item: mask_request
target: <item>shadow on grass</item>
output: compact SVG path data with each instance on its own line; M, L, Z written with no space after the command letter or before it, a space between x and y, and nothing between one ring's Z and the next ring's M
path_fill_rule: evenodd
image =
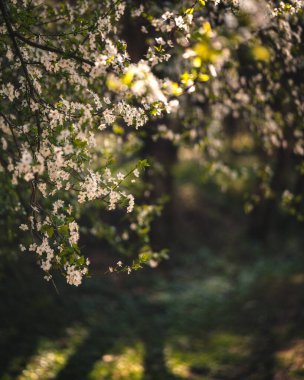
M43 284L30 263L25 259L22 277L9 264L2 279L1 298L8 301L1 304L1 332L0 379L31 379L22 375L27 364L36 352L42 339L58 342L63 347L68 344L65 340L67 328L74 325L83 326L86 332L56 373L56 380L112 379L111 371L106 375L92 375L92 371L98 362L117 351L117 345L135 347L139 340L143 348L142 372L128 379L163 380L183 378L204 379L236 379L264 380L277 378L278 369L277 352L294 339L303 337L303 281L297 277L291 277L292 281L261 276L245 289L244 279L236 279L232 276L210 276L199 280L183 278L180 282L178 272L173 272L171 277L164 278L160 272L126 278L123 282L117 282L110 277L90 280L80 289L67 288L59 281L60 295L50 286ZM298 379L297 375L286 374L282 379ZM185 368L180 377L177 369L183 364ZM125 380L129 377L118 377Z
M216 380L297 380L303 378L304 358L304 277L304 262L302 256L300 239L288 248L277 233L274 245L262 246L249 240L238 232L243 219L229 215L222 221L226 209L212 207L212 215L206 215L206 210L197 210L197 205L209 203L198 200L181 218L170 261L155 271L146 270L127 276L114 276L95 275L79 288L67 287L60 278L55 280L61 294L57 295L53 286L44 282L29 255L24 255L16 264L11 260L0 259L0 380L44 380L52 378L59 380L169 380L173 379ZM29 364L39 353L45 341L49 342L51 348L40 355L42 359L34 363L32 372L28 371ZM47 367L45 356L57 350L58 354L57 362ZM133 348L127 359L123 356L124 348ZM137 367L131 373L129 369L136 362Z

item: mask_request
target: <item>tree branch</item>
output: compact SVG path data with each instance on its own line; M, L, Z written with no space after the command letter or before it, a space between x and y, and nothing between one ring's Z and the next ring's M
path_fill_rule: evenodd
M10 37L12 41L15 52L15 55L19 58L24 75L28 84L30 91L31 95L35 100L35 93L36 91L31 81L24 58L16 40L14 31L12 25L10 21L9 15L6 7L5 0L0 0L0 8Z
M82 63L84 63L88 64L92 66L95 66L95 62L92 61L79 56L73 53L66 52L63 50L47 45L43 45L29 39L23 36L19 33L18 32L14 32L14 36L15 36L22 41L29 45L45 51L53 52L63 56L67 58L73 59ZM0 0L0 1L4 1L2 0Z

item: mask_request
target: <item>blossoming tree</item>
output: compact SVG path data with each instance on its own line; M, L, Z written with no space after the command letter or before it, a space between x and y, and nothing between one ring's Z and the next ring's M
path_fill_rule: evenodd
M88 271L89 260L80 252L78 217L89 202L94 207L102 207L103 212L120 209L128 216L128 226L121 233L121 240L128 240L130 232L139 240L138 257L125 267L119 260L109 271L122 270L129 272L145 263L154 266L162 254L154 252L149 245L148 231L152 216L160 211L160 207L146 203L136 204L134 193L143 188L139 178L147 164L146 157L141 157L142 130L149 129L153 140L166 139L181 149L189 143L210 163L209 172L215 176L218 172L236 175L222 160L227 132L225 121L230 114L236 119L240 130L255 136L266 152L293 145L294 154L301 156L303 148L302 127L303 106L299 86L295 86L295 76L301 68L300 56L303 52L299 46L303 32L303 1L276 2L220 0L172 2L165 5L161 2L111 1L45 2L38 0L0 0L1 101L0 110L0 130L1 138L0 157L4 224L24 231L24 242L20 246L21 250L35 253L46 279L50 279L52 269L60 269L69 284L78 286ZM123 26L126 18L139 19L140 31L146 40L146 53L136 62L130 59ZM277 63L276 74L286 77L287 85L279 99L272 96L279 89L272 75L271 59L282 54L282 61ZM287 117L287 124L296 122L293 137L289 139L283 112L286 98L296 110ZM250 58L243 73L240 52L244 45ZM263 108L263 117L255 117L256 110ZM271 165L266 165L264 172L271 173ZM284 33L284 44L278 41ZM244 126L244 120L249 120L250 126ZM179 119L178 125L169 121ZM291 196L285 192L285 200Z

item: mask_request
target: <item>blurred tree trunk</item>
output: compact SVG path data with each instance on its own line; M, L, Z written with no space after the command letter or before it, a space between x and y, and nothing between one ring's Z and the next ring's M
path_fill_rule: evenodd
M286 171L288 170L289 154L285 149L279 147L277 153L273 170L273 176L270 185L274 195L270 198L264 199L257 205L251 215L249 226L249 235L255 239L266 241L271 231L275 226L274 224L278 218L278 213L279 199L286 185Z
M152 226L151 236L154 249L159 250L165 247L170 247L174 238L174 227L175 212L174 207L175 191L173 170L177 160L177 148L173 145L171 141L160 139L157 141L153 141L152 136L149 132L144 140L143 156L150 157L153 162L153 166L146 173L147 180L152 186L149 200L152 203L156 203L159 199L164 198L164 207L161 217L155 220Z
M163 196L167 197L161 217L156 220L152 227L151 235L152 247L156 250L167 248L174 236L174 180L172 172L174 166L177 161L177 149L171 141L162 139L153 140L157 125L167 121L159 120L154 122L150 122L145 128L143 135L143 143L142 156L150 158L152 164L150 169L146 171L146 178L148 183L151 184L151 190L148 199L152 204L157 202ZM123 38L127 41L128 51L131 58L132 62L137 62L143 57L147 50L146 38L146 34L141 32L141 26L143 22L137 22L126 15L124 25ZM162 4L161 0L155 3Z

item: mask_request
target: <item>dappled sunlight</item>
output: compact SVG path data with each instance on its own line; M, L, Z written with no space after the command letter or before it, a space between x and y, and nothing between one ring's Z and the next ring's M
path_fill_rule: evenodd
M89 380L109 379L118 380L141 380L143 375L144 368L143 367L143 348L142 344L138 343L131 347L123 347L114 354L106 354L102 356L100 360L95 363L93 368L89 376Z
M304 339L299 339L294 341L287 347L277 352L276 357L281 368L283 373L286 373L291 376L294 380L298 380L303 378L304 374Z
M42 339L38 346L36 354L31 357L25 368L18 377L17 380L47 380L54 379L59 372L65 365L69 357L77 350L77 346L81 343L88 333L82 326L75 326L67 329L67 335L58 341L53 341L45 339Z
M304 376L304 101L304 0L0 0L0 380L302 380Z

